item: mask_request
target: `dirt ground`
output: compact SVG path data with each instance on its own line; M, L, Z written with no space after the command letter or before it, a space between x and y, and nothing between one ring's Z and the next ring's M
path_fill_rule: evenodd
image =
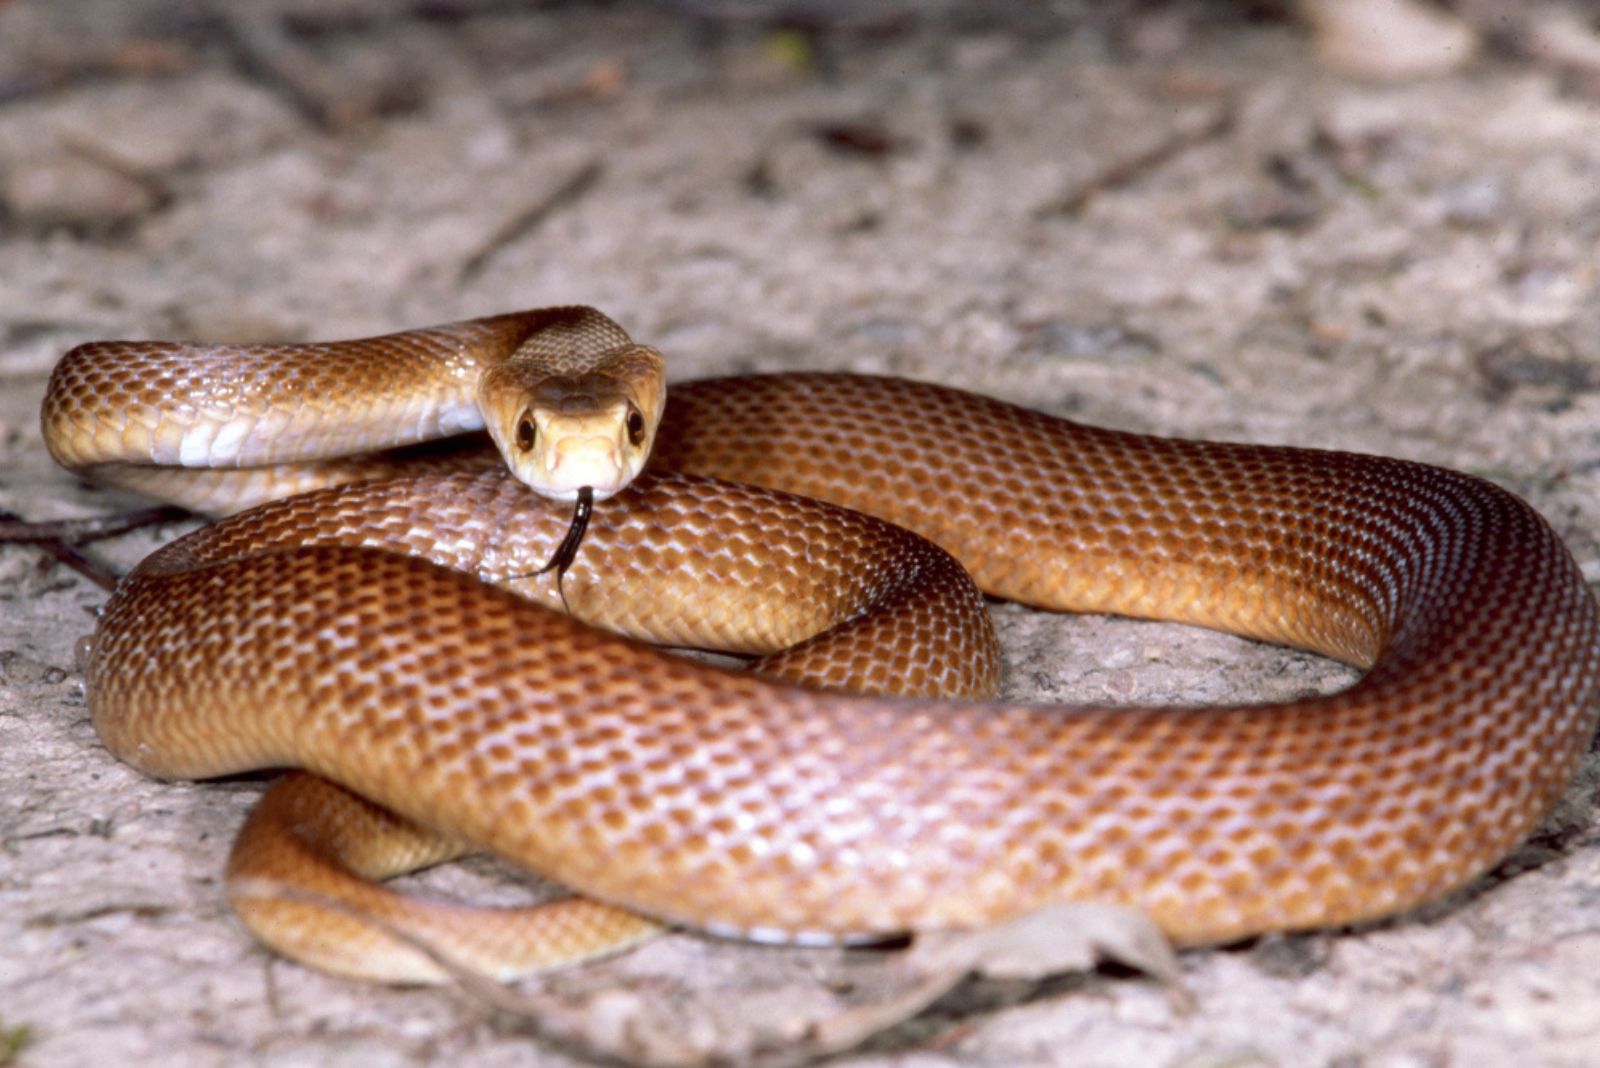
M82 486L49 463L35 416L49 368L66 348L95 337L302 339L358 335L543 304L592 302L671 357L675 376L808 367L891 372L967 387L1094 423L1180 435L1323 446L1399 455L1482 473L1531 499L1600 581L1600 99L1592 82L1500 47L1445 77L1387 84L1357 82L1314 63L1307 35L1271 5L1176 3L833 4L523 5L491 2L171 4L146 0L9 4L0 14L0 504L32 520L116 513L134 502ZM89 728L73 649L106 594L27 546L0 548L0 1064L576 1065L594 1050L537 1037L464 992L366 988L273 960L232 921L218 889L225 848L260 783L158 784L111 760ZM1182 955L1188 1010L1153 982L1113 968L1046 982L976 982L837 1063L867 1065L1431 1066L1600 1065L1600 763L1595 757L1535 839L1467 893L1387 923ZM726 1017L783 1022L883 997L895 969L890 952L777 951L676 934L630 955L530 984L556 1019L596 1020L642 1002L713 1052ZM1351 673L1319 659L1174 626L1052 617L995 605L1008 649L1008 693L1051 701L1278 698L1341 686ZM426 880L498 900L521 893L490 867ZM180 529L169 526L92 547L120 569Z

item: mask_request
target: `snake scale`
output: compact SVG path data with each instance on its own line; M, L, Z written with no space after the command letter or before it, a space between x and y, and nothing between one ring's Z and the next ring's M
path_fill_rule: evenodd
M381 459L383 481L352 483L242 514L156 553L120 586L101 619L85 674L95 727L112 753L157 776L209 776L274 765L307 769L417 827L425 860L484 848L611 906L720 934L803 941L847 941L897 932L982 925L1053 901L1097 900L1139 907L1180 945L1382 917L1464 884L1503 858L1538 822L1575 772L1600 710L1600 639L1595 602L1562 542L1528 504L1483 479L1422 464L1340 452L1168 439L1089 427L938 385L850 374L790 373L674 384L646 474L601 506L565 589L578 615L633 634L659 633L648 612L666 613L666 640L777 655L778 627L746 620L819 604L849 622L845 639L822 638L821 663L871 664L857 638L871 638L893 665L868 689L980 695L995 685L981 601L955 591L956 610L928 609L916 594L881 626L861 606L896 574L956 589L940 559L834 508L814 513L789 493L869 513L920 534L956 559L985 593L1051 609L1183 621L1315 651L1366 669L1348 690L1276 704L1211 707L1063 707L827 688L829 668L770 679L687 661L581 624L483 581L522 575L560 536L562 516L483 459L444 458L422 475ZM265 450L302 417L258 381L295 358L299 406L341 409L368 388L365 423L398 431L360 442L381 449L475 425L439 398L543 329L525 314L316 347L100 343L74 350L57 369L44 410L46 438L68 466L169 496L171 474L140 461L205 462L206 442L233 450L221 464L255 471L200 472L199 503L209 507L356 478L353 460L311 474ZM712 638L658 608L700 572L716 572L723 592L703 595ZM824 593L818 566L866 552L854 593ZM195 430L206 413L230 406L269 413L255 427ZM666 584L634 601L606 586L607 575L632 569ZM933 667L928 643L980 662L958 678ZM406 373L446 382L414 411ZM246 479L246 498L223 496L223 476Z

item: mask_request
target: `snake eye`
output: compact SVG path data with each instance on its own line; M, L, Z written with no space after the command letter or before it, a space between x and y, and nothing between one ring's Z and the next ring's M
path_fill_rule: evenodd
M635 447L640 446L644 440L646 431L646 426L643 414L635 407L630 404L626 419L626 428L630 444Z
M537 436L536 424L530 412L524 411L518 420L516 428L516 444L521 451L527 452L533 449Z

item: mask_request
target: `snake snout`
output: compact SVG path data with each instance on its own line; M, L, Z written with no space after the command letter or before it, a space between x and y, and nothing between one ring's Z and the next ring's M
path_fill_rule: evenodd
M541 494L563 500L573 500L582 487L591 487L597 500L616 494L635 474L625 462L614 436L589 433L570 433L554 439L535 457Z

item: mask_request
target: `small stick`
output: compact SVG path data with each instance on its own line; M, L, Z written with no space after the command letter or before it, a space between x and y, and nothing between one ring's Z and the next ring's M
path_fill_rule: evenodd
M115 536L142 527L181 520L189 517L188 511L170 506L159 506L121 515L29 523L9 511L0 510L0 543L28 544L38 547L59 563L68 567L102 588L112 592L121 578L116 572L81 552L77 544Z
M597 183L605 169L597 157L584 164L557 187L520 211L495 230L462 264L458 271L458 282L469 282L476 278L501 250L532 233L559 209L579 199Z
M227 16L224 20L228 42L246 73L288 102L299 115L321 130L335 129L343 117L339 95L313 61L295 45L280 23L269 16L254 13Z
M52 541L75 543L89 542L115 536L147 526L179 521L190 517L190 512L174 506L157 506L125 514L50 521L28 522L10 512L0 511L0 542L42 543Z
M1059 197L1041 204L1033 212L1035 219L1059 215L1077 215L1098 194L1130 185L1140 177L1191 149L1223 136L1233 128L1237 118L1235 105L1229 103L1217 109L1204 123L1192 129L1180 129L1143 152L1113 163L1069 189Z
M169 205L175 197L169 185L156 174L105 146L74 135L65 135L58 140L65 150L84 159L101 168L128 180L146 191L154 202L153 207L158 209Z
M30 543L43 550L58 563L66 566L108 592L114 591L121 579L117 572L87 556L68 543L53 541L39 541Z

